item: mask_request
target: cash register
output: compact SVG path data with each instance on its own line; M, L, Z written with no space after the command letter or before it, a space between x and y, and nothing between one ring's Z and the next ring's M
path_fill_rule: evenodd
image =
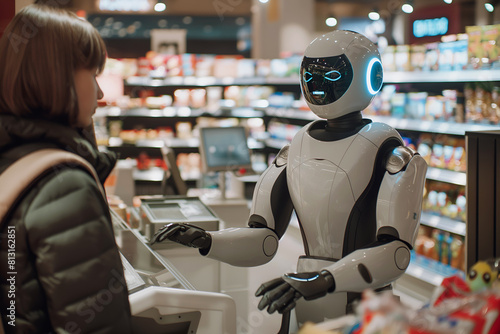
M111 210L112 221L117 244L120 249L129 296L134 332L150 334L162 333L177 334L189 334L236 333L236 308L234 300L229 296L221 293L198 291L179 272L166 258L158 255L148 244L147 238L137 230L129 227L118 214Z

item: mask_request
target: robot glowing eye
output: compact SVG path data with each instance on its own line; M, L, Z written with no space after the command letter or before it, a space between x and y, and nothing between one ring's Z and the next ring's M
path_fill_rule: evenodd
M325 79L331 81L336 81L340 79L342 77L339 71L335 70L331 70L333 71L326 72L324 76Z
M311 79L312 81L312 75L311 73L306 71L304 74L304 80L306 83L310 81Z

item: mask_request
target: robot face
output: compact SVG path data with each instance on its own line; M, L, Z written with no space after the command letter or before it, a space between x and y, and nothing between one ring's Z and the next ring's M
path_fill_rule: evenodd
M325 57L321 58L314 58L304 57L302 63L300 72L301 78L301 84L304 97L310 103L316 105L324 105L332 103L336 101L343 96L350 86L353 79L353 70L351 64L346 56L342 54L338 56Z

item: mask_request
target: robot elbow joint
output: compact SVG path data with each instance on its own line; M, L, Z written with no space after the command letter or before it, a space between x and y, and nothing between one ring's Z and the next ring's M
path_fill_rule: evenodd
M273 257L275 254L277 250L278 246L278 240L275 236L271 235L269 235L263 240L262 247L263 253L268 257Z

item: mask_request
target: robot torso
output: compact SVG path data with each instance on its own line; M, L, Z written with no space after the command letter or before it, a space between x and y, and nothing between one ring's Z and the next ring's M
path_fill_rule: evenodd
M404 142L396 130L383 123L368 123L357 133L345 138L333 141L323 141L313 138L310 134L310 129L325 121L316 121L307 125L297 133L291 143L288 159L287 174L287 182L292 202L298 218L302 233L306 255L312 257L318 257L337 260L375 240L376 227L375 212L378 187L385 172L383 161L386 152Z

